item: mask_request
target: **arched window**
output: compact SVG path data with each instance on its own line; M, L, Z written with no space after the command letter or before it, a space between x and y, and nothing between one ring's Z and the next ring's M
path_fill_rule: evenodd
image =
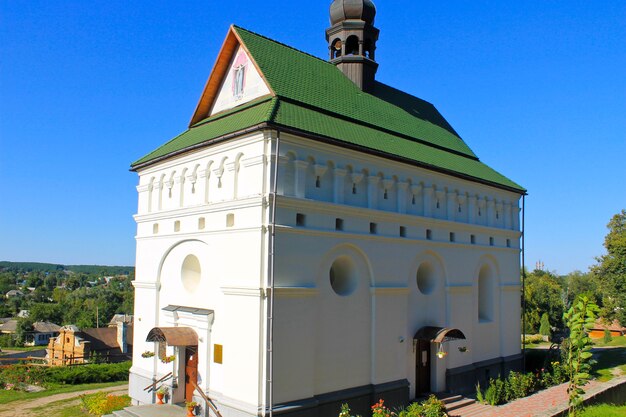
M374 60L374 54L373 43L370 39L366 39L364 43L363 50L363 55L367 58Z
M478 317L479 321L489 321L493 320L494 300L494 279L492 270L489 265L483 265L480 270L478 280Z
M333 59L338 58L342 56L342 42L340 39L336 39L332 42L331 47L331 59Z
M353 35L346 40L345 53L347 55L359 55L359 40L357 36Z

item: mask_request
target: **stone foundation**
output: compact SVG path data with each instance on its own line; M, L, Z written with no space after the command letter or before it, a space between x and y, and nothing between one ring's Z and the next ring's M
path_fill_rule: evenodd
M365 416L371 414L371 406L382 398L386 406L392 409L407 405L409 401L409 382L404 379L383 384L363 386L314 396L314 397L274 406L274 415L285 417L335 417L339 414L342 403L348 403L351 409L351 414Z
M506 377L512 371L522 371L523 359L522 354L502 358L497 358L485 361L478 362L473 364L461 367L446 370L446 386L448 392L456 394L473 393L478 382L482 387L486 387L490 378Z

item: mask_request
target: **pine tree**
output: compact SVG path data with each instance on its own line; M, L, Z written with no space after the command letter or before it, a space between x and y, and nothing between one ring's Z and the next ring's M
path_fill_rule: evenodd
M544 313L541 318L539 331L541 335L546 336L550 336L551 334L551 328L549 320L549 317L547 313Z

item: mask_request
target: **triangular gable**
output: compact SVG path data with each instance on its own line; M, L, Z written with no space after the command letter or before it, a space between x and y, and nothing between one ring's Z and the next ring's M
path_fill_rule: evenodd
M212 115L248 102L268 94L275 95L245 45L231 25L210 75L190 123L190 127Z

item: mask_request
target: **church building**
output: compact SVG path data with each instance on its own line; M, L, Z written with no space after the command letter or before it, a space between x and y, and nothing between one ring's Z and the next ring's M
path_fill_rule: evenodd
M520 330L520 202L525 189L483 163L432 104L376 80L379 30L375 25L376 8L371 0L334 0L330 7L330 26L325 32L329 55L323 60L240 27L231 25L186 131L132 164L139 177L138 191L136 281L133 364L130 375L130 394L135 405L155 402L152 384L169 386L172 404L196 399L202 415L211 415L200 393L209 397L224 417L267 416L329 417L338 415L341 403L349 403L355 414L367 415L372 404L382 398L388 406L400 405L428 392L471 392L477 382L521 368Z

